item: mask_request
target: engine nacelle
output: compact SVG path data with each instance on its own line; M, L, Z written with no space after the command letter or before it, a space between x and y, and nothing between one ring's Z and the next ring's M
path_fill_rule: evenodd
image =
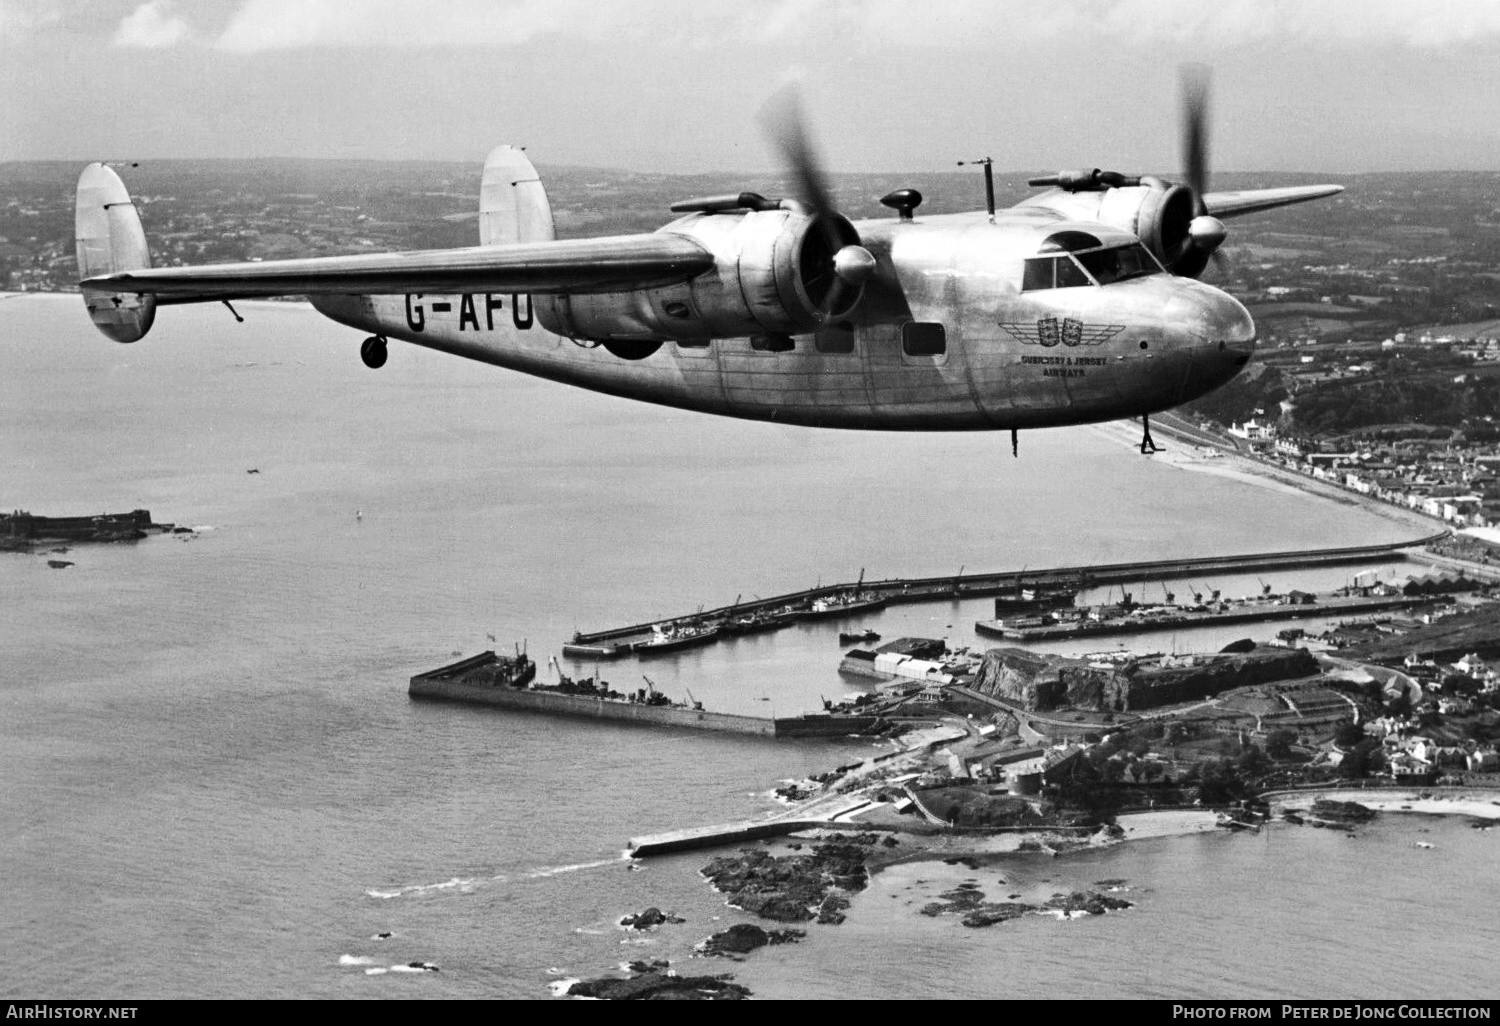
M1113 189L1103 194L1097 215L1100 221L1132 232L1174 274L1195 277L1206 268L1212 250L1189 245L1190 231L1196 212L1193 191L1186 186L1155 180L1141 185Z
M641 358L666 341L707 343L710 339L760 335L782 336L813 331L830 319L846 315L860 299L860 288L836 288L835 255L845 246L859 244L859 235L848 221L835 213L811 216L790 202L774 210L693 213L659 229L692 239L714 255L716 268L682 284L627 292L533 297L539 321L550 331L576 339L597 341L622 358Z

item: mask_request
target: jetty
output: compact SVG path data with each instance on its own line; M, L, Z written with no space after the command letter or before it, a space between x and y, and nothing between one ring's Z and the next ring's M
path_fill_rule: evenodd
M947 601L1018 594L1024 590L1081 589L1136 582L1313 567L1383 562L1403 558L1403 550L1419 547L1448 535L1445 531L1411 540L1386 544L1094 565L1081 565L1042 569L1021 569L915 578L899 578L832 584L668 618L590 632L577 632L563 654L576 657L605 658L630 654L634 640L644 640L659 631L748 618L804 618L798 611L811 611L817 603L828 603L848 594L861 596L860 611L884 605Z
M1360 617L1379 612L1413 609L1445 601L1442 596L1320 596L1318 601L1301 602L1281 601L1254 601L1226 604L1221 608L1194 608L1175 606L1145 606L1132 609L1116 609L1114 615L1088 616L1088 610L1078 610L1079 615L1069 618L1050 616L1040 618L1054 622L1036 622L1038 618L977 621L974 626L976 634L1025 642L1040 642L1093 636L1234 625L1302 618Z
M760 717L703 710L700 703L689 705L668 701L657 692L653 697L618 695L602 685L570 691L533 685L531 676L506 672L507 658L488 651L409 678L409 695L414 699L431 699L499 707L530 713L770 737L832 737L883 733L892 723L880 717L831 712L810 713L794 717Z

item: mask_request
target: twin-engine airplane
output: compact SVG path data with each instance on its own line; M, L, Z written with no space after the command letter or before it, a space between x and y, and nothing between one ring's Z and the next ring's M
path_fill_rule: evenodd
M557 240L547 194L522 151L501 145L486 160L480 194L479 245L470 248L152 269L139 215L116 172L97 162L83 170L77 191L76 238L83 296L95 325L116 342L136 342L151 328L158 306L304 293L323 315L367 333L360 355L370 368L383 366L391 338L606 393L716 414L823 427L911 430L1011 430L1057 426L1141 416L1146 425L1141 451L1151 445L1148 415L1184 403L1225 383L1244 367L1254 351L1255 327L1243 305L1217 288L1196 281L1227 236L1222 219L1342 192L1334 185L1210 193L1207 188L1204 81L1184 78L1186 184L1099 170L1069 171L1030 181L1047 189L1002 212L988 211L923 217L917 191L900 189L881 199L894 216L852 222L836 210L805 136L795 96L774 100L765 119L794 174L796 198L773 200L751 192L686 200L670 206L681 217L650 234Z

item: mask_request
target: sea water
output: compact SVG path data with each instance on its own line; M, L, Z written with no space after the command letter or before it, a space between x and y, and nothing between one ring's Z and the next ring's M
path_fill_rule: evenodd
M0 990L33 997L547 997L549 981L600 974L633 957L687 959L695 942L741 918L698 877L704 852L629 863L622 850L639 833L764 815L776 783L878 751L870 740L779 741L541 718L507 711L411 702L406 679L460 656L521 643L542 664L577 630L640 622L830 582L878 578L1395 541L1422 533L1386 515L1141 457L1120 431L1090 428L1023 433L1019 460L1001 434L903 435L818 431L713 418L603 397L398 344L379 373L359 364L359 336L293 304L247 304L242 325L218 307L164 309L150 338L122 347L95 334L76 297L0 298L0 507L61 516L145 508L196 533L69 550L66 570L49 569L45 553L0 555ZM1325 830L1160 839L1043 863L1011 858L979 871L927 861L882 871L840 927L813 927L801 945L758 952L729 970L763 996L967 996L1482 995L1494 992L1492 918L1496 836L1440 821L1387 819L1354 839ZM600 669L618 690L645 684L730 712L791 715L842 693L836 621ZM1139 905L1117 916L1062 922L1041 916L979 931L916 914L923 897L969 875L1000 901L1014 881L1037 892L1123 877ZM987 601L887 608L859 625L971 645ZM689 920L637 937L616 929L618 918L653 904ZM1277 586L1328 587L1302 574ZM391 972L416 960L440 972ZM1192 637L1152 642L1192 649Z

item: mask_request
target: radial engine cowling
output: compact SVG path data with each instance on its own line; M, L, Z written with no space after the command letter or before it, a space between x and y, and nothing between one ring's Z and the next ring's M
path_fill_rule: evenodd
M835 269L835 255L848 246L858 246L859 236L847 220L836 214L809 215L787 202L777 209L693 213L659 229L693 239L715 256L716 268L686 283L632 292L536 297L539 317L548 330L580 340L597 340L618 355L648 355L655 347L617 345L621 343L702 342L717 338L805 333L849 312L860 298L861 289L841 284Z
M1184 185L1170 184L1158 179L1143 179L1142 185L1113 189L1103 195L1099 212L1100 220L1135 234L1162 263L1176 275L1195 277L1207 266L1213 248L1194 244L1190 231L1195 218L1196 206L1192 190Z

